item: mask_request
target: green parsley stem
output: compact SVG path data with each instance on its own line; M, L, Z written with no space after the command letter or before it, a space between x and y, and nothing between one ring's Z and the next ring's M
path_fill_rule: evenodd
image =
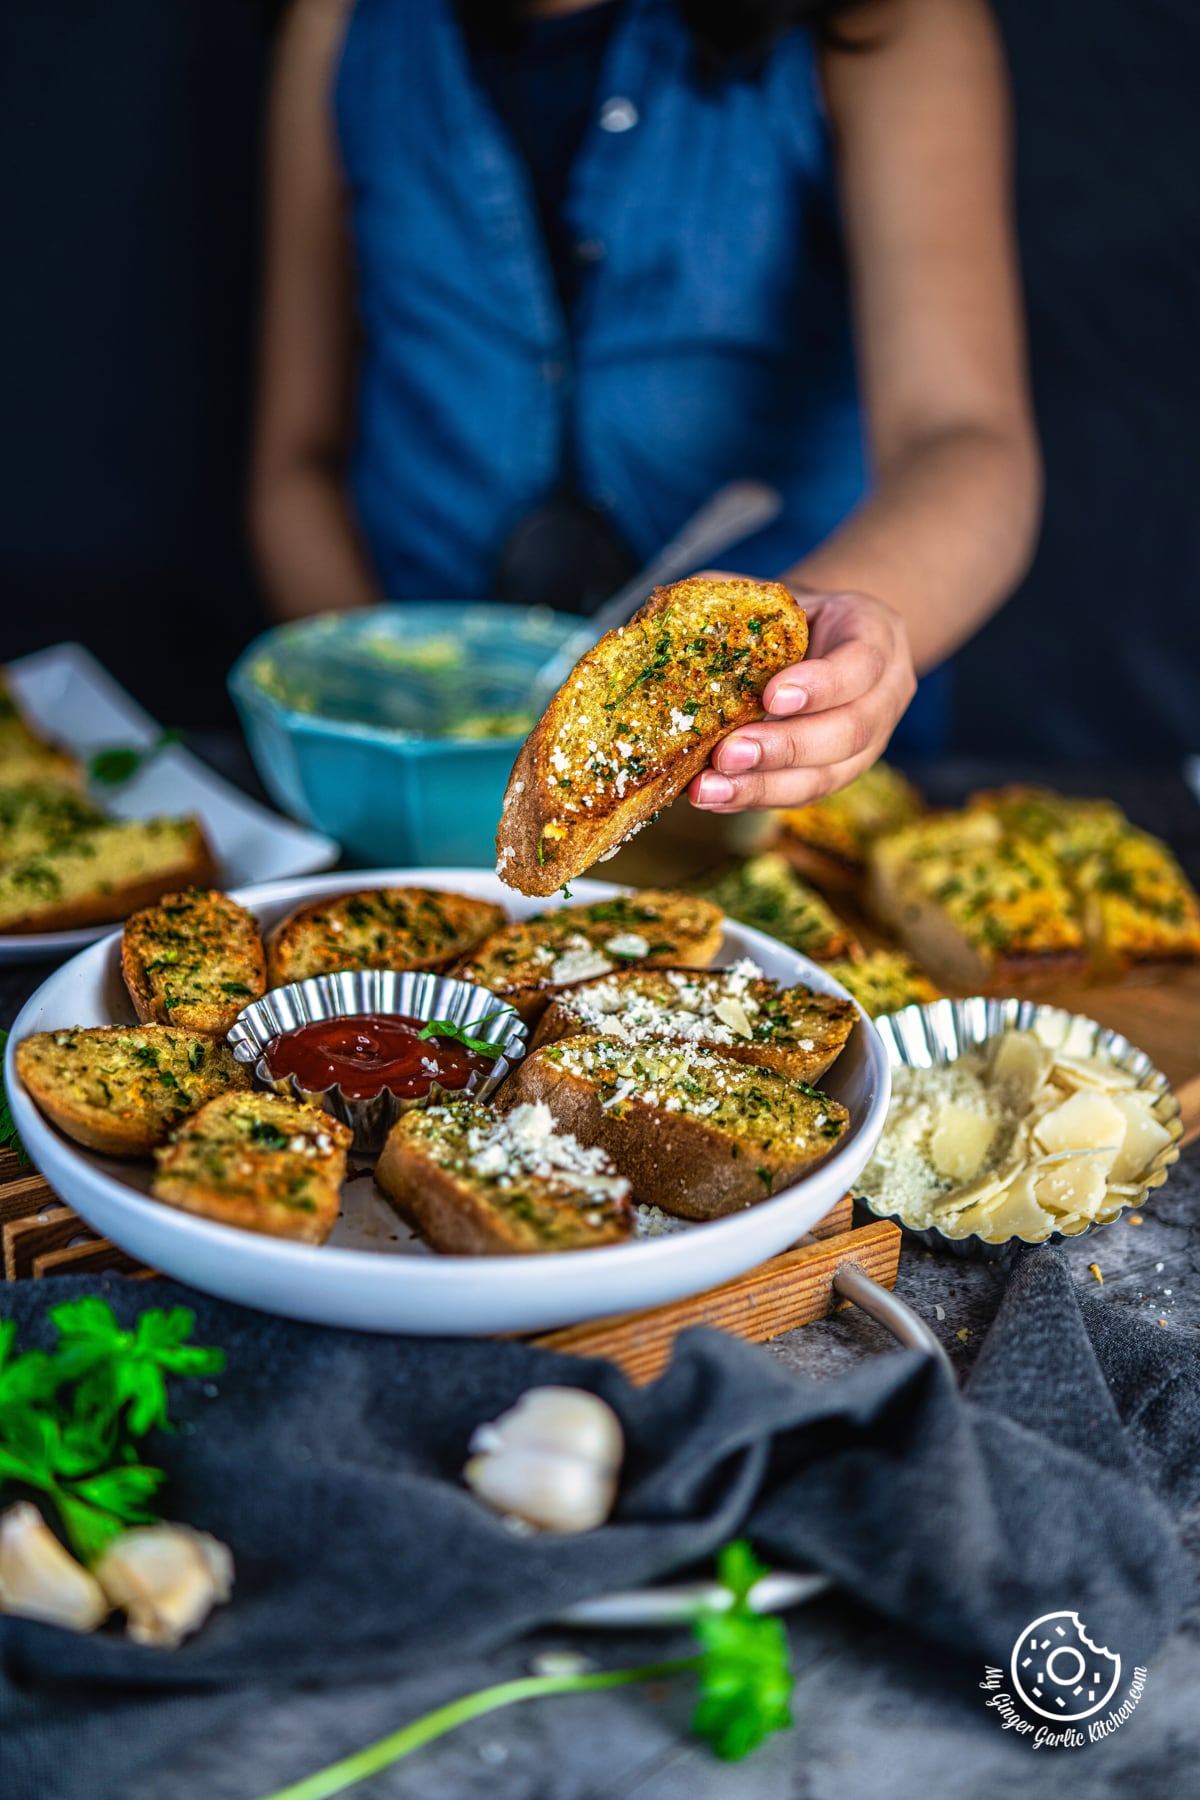
M437 1708L403 1728L368 1747L270 1795L263 1800L323 1800L385 1768L416 1749L475 1718L520 1701L558 1693L603 1690L698 1670L705 1659L700 1655L593 1674L524 1677L495 1685Z

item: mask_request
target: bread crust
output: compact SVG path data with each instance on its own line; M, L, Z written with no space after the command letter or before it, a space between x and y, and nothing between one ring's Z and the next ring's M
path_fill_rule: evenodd
M804 1152L777 1139L770 1149L746 1144L733 1132L696 1117L633 1097L618 1105L604 1104L598 1083L555 1064L544 1048L526 1058L500 1091L505 1107L525 1101L544 1101L559 1127L586 1145L599 1144L632 1185L635 1198L683 1218L700 1221L726 1216L746 1208L787 1186L825 1158L835 1146L832 1138L816 1136ZM820 1108L845 1128L849 1116L840 1104L819 1096Z
M158 1025L84 1028L34 1034L16 1047L17 1072L37 1105L59 1130L86 1148L117 1157L148 1156L191 1111L223 1092L250 1090L253 1077L226 1046L199 1033Z
M163 869L113 886L107 893L93 892L64 902L33 904L25 914L5 921L1 929L5 934L22 935L72 929L117 922L136 910L151 905L167 893L189 887L210 887L218 881L217 865L198 820L188 820L191 830L179 857Z
M509 781L497 836L497 871L503 881L529 895L549 895L615 849L677 796L708 763L717 744L734 729L762 718L761 693L772 674L803 659L808 643L807 619L794 596L781 583L696 577L656 590L626 626L605 635L576 665L518 754Z
M291 913L268 935L266 946L268 984L274 988L321 974L356 968L407 970L443 970L504 924L506 916L501 906L466 895L417 887L407 888L352 890L310 902Z
M242 1009L265 992L266 976L263 944L255 917L221 892L209 889L164 895L158 905L138 911L125 923L121 953L122 975L139 1019L217 1035L226 1033ZM191 992L193 998L176 998L180 991Z

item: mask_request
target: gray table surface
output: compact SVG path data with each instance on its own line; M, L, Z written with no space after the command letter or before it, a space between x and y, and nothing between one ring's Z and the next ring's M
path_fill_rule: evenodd
M1078 1751L1038 1752L999 1726L977 1685L981 1676L835 1594L790 1615L795 1725L744 1763L723 1766L687 1736L691 1697L685 1682L535 1702L477 1721L353 1791L365 1800L450 1800L485 1792L491 1800L854 1800L999 1800L1019 1791L1024 1800L1069 1794L1099 1800L1200 1795L1200 1582L1193 1580L1183 1625L1151 1668L1140 1707L1113 1737ZM686 1652L686 1641L670 1633L586 1634L549 1631L489 1655L386 1686L312 1691L255 1709L252 1720L183 1742L168 1785L171 1800L249 1800L245 1776L264 1741L285 1744L296 1777L475 1687L527 1672L534 1655L569 1647L613 1667ZM1080 1289L1097 1292L1093 1261L1103 1273L1104 1300L1135 1305L1172 1332L1200 1330L1200 1146L1194 1146L1140 1211L1141 1225L1123 1220L1064 1251ZM929 1322L960 1369L968 1369L997 1307L1005 1278L994 1266L904 1249L896 1291ZM1200 879L1200 812L1176 776L1098 769L1056 779L1077 791L1113 794L1140 823L1169 837L1193 879ZM884 1329L853 1308L776 1340L767 1350L803 1380L823 1380L892 1346ZM1049 775L1047 771L946 764L918 773L938 800L953 801L970 786ZM0 1022L7 1023L48 970L29 965L0 973ZM213 738L199 746L233 775L245 768L232 742ZM161 1775L149 1770L121 1800L166 1800ZM1195 1576L1200 1575L1200 1506L1182 1522Z

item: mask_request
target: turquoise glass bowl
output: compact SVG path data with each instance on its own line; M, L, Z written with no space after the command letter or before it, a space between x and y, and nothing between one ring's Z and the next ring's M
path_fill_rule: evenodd
M252 642L231 671L229 685L260 780L282 810L337 839L350 859L374 864L492 866L502 797L514 759L534 720L528 702L535 672L579 625L578 618L543 609L474 602L433 601L391 604L352 613L322 615L275 628Z

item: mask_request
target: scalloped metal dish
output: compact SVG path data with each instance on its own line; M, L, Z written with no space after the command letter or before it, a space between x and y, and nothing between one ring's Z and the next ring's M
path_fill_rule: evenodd
M1137 1087L1157 1093L1155 1116L1172 1134L1172 1142L1161 1151L1140 1186L1140 1195L1076 1233L1053 1232L1041 1240L1013 1238L994 1244L974 1234L954 1239L936 1227L917 1229L856 1186L855 1192L875 1215L898 1224L908 1240L940 1252L1001 1262L1010 1261L1023 1249L1064 1242L1074 1242L1119 1219L1148 1190L1162 1185L1178 1155L1182 1124L1179 1104L1167 1079L1140 1050L1120 1034L1080 1014L1027 999L975 997L963 999L943 999L902 1009L874 1020L891 1065L927 1068L952 1061L1003 1030L1031 1028L1041 1022L1056 1021L1079 1035L1071 1046L1074 1054L1099 1054L1136 1077Z
M461 1098L486 1099L526 1053L526 1027L513 1008L483 988L442 975L425 972L358 970L314 977L273 990L241 1011L226 1037L240 1063L253 1063L257 1081L280 1095L319 1105L354 1130L354 1150L369 1153L379 1151L390 1129L403 1112L445 1099ZM387 1089L367 1098L348 1098L337 1083L324 1090L307 1089L293 1076L274 1078L264 1058L269 1045L284 1032L306 1023L367 1013L397 1014L424 1020L448 1020L501 1049L486 1077L473 1076L465 1087L451 1090L433 1082L427 1096L401 1098Z

